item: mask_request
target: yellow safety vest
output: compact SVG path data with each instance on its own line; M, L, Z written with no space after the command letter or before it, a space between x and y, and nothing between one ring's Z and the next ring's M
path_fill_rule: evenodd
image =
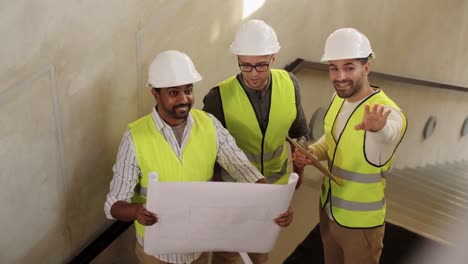
M213 170L217 155L217 140L215 128L211 119L205 112L193 109L190 112L194 120L190 134L182 154L182 161L177 157L172 148L161 132L157 130L151 114L139 119L128 126L130 130L135 148L136 158L141 171L141 177L131 202L138 203L146 203L146 193L148 185L148 176L151 171L158 173L158 180L162 182L175 182L208 181L213 176ZM136 232L139 236L144 237L144 226L135 221Z
M253 107L245 91L235 76L223 81L219 86L226 126L230 133L236 140L237 145L245 153L249 160L266 178L270 183L285 184L289 181L289 170L287 162L287 152L285 140L289 130L296 117L296 105L294 85L287 71L271 69L271 73L272 83L271 100L268 123L266 131L262 131Z
M343 179L344 185L341 187L327 178L323 179L321 198L322 209L329 197L331 213L334 219L339 225L351 228L370 228L383 225L385 220L386 206L384 192L386 182L385 177L393 161L393 156L381 166L370 163L365 154L365 143L366 131L354 129L354 126L361 122L363 118L365 104L379 104L393 107L401 111L397 105L380 90L379 90L360 103L349 118L339 138L334 138L335 121L345 100L335 95L324 119L324 129L328 151L328 168L331 173ZM405 133L407 125L406 117L402 111L403 123L399 141L394 150L395 152Z

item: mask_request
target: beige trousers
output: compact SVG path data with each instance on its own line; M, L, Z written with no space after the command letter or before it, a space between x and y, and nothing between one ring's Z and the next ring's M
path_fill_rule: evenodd
M385 225L379 227L366 229L352 228L348 228L340 226L336 222L331 220L323 209L319 207L320 213L320 229L324 250L325 264L378 264L381 254L383 246L383 240L385 228Z
M240 257L239 253L235 252L213 252L212 264L236 264L238 260ZM249 257L252 261L253 264L267 264L268 262L268 253L248 253Z

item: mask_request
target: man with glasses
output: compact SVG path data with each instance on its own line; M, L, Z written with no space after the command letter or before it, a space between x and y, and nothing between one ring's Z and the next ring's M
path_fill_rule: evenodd
M254 166L265 176L269 183L286 184L289 179L288 157L285 140L288 135L295 138L307 136L309 131L301 104L298 82L292 74L282 70L272 69L277 53L280 48L275 31L262 20L250 20L241 26L230 48L231 52L237 56L240 73L222 82L216 87L211 89L204 99L204 110L214 115L229 131ZM213 264L222 263L236 263L239 254L232 252L216 252L213 256ZM250 257L254 263L268 263L268 253L249 253ZM225 181L232 181L232 177L218 166L215 170L215 176ZM300 175L298 186L300 185L303 171L294 166L293 170ZM293 216L290 208L287 213ZM290 224L285 222L284 227Z

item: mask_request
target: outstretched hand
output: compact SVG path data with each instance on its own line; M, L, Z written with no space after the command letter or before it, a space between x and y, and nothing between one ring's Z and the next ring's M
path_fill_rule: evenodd
M372 111L370 105L366 104L365 106L365 110L362 122L353 127L357 130L364 130L372 132L376 132L381 130L385 126L388 117L391 112L391 109L385 109L385 106L377 104L373 104Z

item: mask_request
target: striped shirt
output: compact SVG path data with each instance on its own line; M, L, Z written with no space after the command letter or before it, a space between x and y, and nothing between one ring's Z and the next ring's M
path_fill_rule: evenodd
M110 212L112 206L115 202L120 201L130 202L134 194L134 190L141 176L141 171L137 162L134 146L131 133L127 130L124 135L119 147L116 162L113 168L114 175L110 183L110 189L104 206L105 214L108 219L114 219ZM260 179L264 178L256 168L252 166L246 156L237 146L234 139L216 118L208 114L212 120L216 131L217 143L217 162L233 176L238 182L255 182ZM155 107L153 107L152 116L158 131L162 133L165 138L172 148L175 154L181 159L182 153L190 135L191 128L194 122L193 116L189 113L183 134L181 144L179 144L171 126L164 122L157 112ZM163 261L173 263L190 263L200 257L201 253L184 253L180 254L160 255L154 256ZM143 245L143 238L138 236L137 237L138 242Z

